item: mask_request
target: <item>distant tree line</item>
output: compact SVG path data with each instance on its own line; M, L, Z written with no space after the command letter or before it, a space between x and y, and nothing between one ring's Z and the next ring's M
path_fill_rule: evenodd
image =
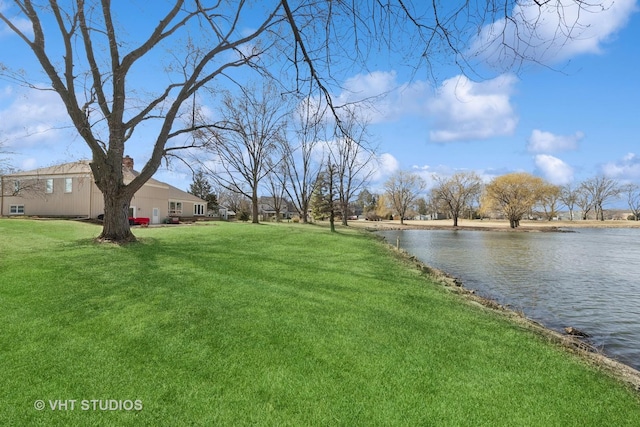
M600 175L587 179L576 185L554 185L539 177L526 173L511 173L496 177L486 184L475 172L459 172L447 177L432 176L433 184L427 194L423 194L426 182L415 172L400 171L391 176L384 185L384 192L376 194L364 189L357 199L365 217L370 220L394 218L403 222L406 218L451 219L456 227L460 218L502 217L508 220L512 228L519 227L521 219L544 219L550 221L559 217L562 209L566 209L570 220L595 218L604 222L606 206L625 198L631 213L628 219L640 220L640 186L636 184L623 184L612 178Z

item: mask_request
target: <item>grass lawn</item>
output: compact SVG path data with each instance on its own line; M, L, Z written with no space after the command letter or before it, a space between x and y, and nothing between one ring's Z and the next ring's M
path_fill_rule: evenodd
M435 285L398 259L384 244L361 231L342 229L336 235L316 226L229 224L135 230L141 242L123 247L92 243L100 229L93 225L67 221L0 220L0 425L32 425L346 425L444 425L567 426L640 425L640 400L636 393L549 344L542 338L480 307L473 306ZM66 410L50 407L66 400ZM125 410L136 402L141 409ZM41 399L45 409L35 409Z

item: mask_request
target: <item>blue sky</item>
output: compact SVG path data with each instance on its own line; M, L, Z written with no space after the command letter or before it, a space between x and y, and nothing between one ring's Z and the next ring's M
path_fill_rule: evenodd
M460 170L476 171L488 180L495 176L514 171L525 171L541 176L556 184L576 183L600 173L625 181L640 182L640 84L637 76L640 65L640 16L636 0L618 0L601 13L585 17L588 27L578 40L570 40L561 47L531 53L549 66L527 65L517 72L496 74L474 81L461 75L458 69L444 67L438 71L439 80L428 79L421 69L412 76L407 70L388 66L347 75L342 83L344 90L334 94L337 100L348 101L385 93L374 102L375 108L368 110L371 139L378 146L380 163L371 186L378 189L390 174L399 169L416 171L428 179L434 174L447 175ZM67 117L54 93L26 89L9 80L0 80L0 135L14 167L26 170L90 157L87 146L65 126ZM36 65L18 39L0 26L0 63L30 71ZM191 181L190 172L176 163L170 170L161 169L155 177L185 190ZM126 152L140 162L145 161L149 151L144 143L132 144Z

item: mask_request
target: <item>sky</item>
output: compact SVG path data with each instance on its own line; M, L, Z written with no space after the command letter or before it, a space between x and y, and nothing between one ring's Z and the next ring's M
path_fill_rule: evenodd
M370 141L377 146L379 163L369 188L381 189L385 180L396 170L409 170L420 174L429 182L437 175L446 176L459 171L475 171L486 180L509 172L530 172L558 185L575 184L599 174L627 182L640 183L640 31L640 8L636 0L618 0L596 14L584 14L584 34L557 47L528 52L542 64L528 64L520 69L496 74L486 78L467 77L454 67L443 67L436 81L419 70L414 73L388 65L352 73L341 82L342 90L334 93L334 99L345 102L379 95L368 110ZM88 148L69 128L64 109L55 93L24 88L12 80L0 78L0 141L12 167L28 170L91 157ZM37 66L20 40L0 23L0 64L31 71ZM191 171L175 162L170 168L162 167L154 177L184 190L191 183ZM139 142L126 150L140 165L150 155L146 145ZM554 31L556 27L543 22L538 28L540 34ZM493 27L484 27L484 32L489 33ZM481 42L482 32L475 41Z

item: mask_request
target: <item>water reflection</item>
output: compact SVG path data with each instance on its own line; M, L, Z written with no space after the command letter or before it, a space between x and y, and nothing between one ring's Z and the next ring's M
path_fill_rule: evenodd
M521 233L478 231L412 230L379 232L390 242L395 242L399 235L402 248L413 254L425 263L462 279L466 287L477 290L479 294L499 301L554 329L560 330L568 325L590 333L594 344L616 359L640 370L640 229L580 229L571 233Z

